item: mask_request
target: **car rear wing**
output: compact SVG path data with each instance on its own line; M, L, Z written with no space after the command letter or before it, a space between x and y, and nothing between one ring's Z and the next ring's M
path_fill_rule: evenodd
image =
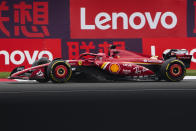
M192 55L176 55L176 58L182 61L183 61L184 65L185 63L186 68L190 68L191 58L192 60Z
M191 61L192 57L192 55L188 55L188 51L184 49L169 49L165 51L164 51L163 55L163 59L166 60L170 58L172 58L176 57L176 59L178 59L182 61L183 61L184 65L185 63L186 68L189 68L190 66Z

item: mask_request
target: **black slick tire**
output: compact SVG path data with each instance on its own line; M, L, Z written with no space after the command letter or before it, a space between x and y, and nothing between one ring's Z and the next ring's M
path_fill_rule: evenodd
M52 61L48 67L47 72L47 74L52 82L57 83L63 83L67 82L70 78L72 74L72 72L70 64L63 60L56 60Z
M162 64L161 69L161 75L164 80L171 82L178 82L183 80L186 73L186 68L183 62L180 60L173 58L167 60Z

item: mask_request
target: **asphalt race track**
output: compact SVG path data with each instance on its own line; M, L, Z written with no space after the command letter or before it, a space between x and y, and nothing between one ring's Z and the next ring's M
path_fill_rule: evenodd
M123 81L116 82L76 83L71 82L62 84L46 83L42 84L35 82L0 82L0 112L3 123L1 123L0 130L11 130L14 126L14 130L35 131L39 130L64 131L113 131L159 131L196 131L196 80L185 80L181 82L168 82L136 81L127 82Z
M91 100L95 99L120 98L133 97L154 97L167 95L166 98L182 95L189 97L196 96L196 80L184 80L181 82L166 82L144 81L129 81L107 82L96 82L98 83L93 82L89 83L85 82L71 82L60 84L56 84L51 82L47 83L39 83L35 81L5 82L0 82L0 98L12 98L12 96L19 98L24 96L25 98L21 100L26 100L26 98L38 99L39 101L39 95L41 98L50 99L53 95L52 100L58 99L62 100L62 97L73 99L80 99L78 100L85 99ZM45 95L48 97L43 97Z
M79 82L70 82L61 84L51 83L53 82L45 83L39 83L35 81L28 81L4 82L0 82L0 93L32 93L50 93L54 92L65 93L69 94L70 93L81 93L81 94L90 92L95 93L100 93L127 92L152 92L157 91L155 92L174 91L186 91L190 90L192 91L196 90L196 80L184 80L181 82L165 82L145 81L128 81L108 82Z

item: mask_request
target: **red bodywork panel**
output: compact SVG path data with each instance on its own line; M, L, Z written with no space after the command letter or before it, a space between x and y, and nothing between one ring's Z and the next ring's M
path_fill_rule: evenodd
M130 75L133 76L137 76L152 75L155 73L142 65L160 65L164 62L163 61L156 58L150 58L150 56L148 56L136 53L123 50L112 49L111 52L110 56L107 55L102 53L95 54L91 53L87 53L81 54L79 58L76 60L70 60L68 61L71 66L97 66L102 69L107 71L113 74L126 75L126 76ZM117 53L115 55L115 52L119 52Z

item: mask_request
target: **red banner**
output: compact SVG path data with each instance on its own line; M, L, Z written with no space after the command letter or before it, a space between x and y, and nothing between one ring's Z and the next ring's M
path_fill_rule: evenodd
M29 66L36 60L42 57L48 57L51 61L54 57L55 58L61 57L61 40L59 39L0 39L1 46L0 47L0 71L10 71L14 68L18 66Z
M70 0L70 11L71 31L70 29L71 34L71 38L128 38L165 37L185 37L187 33L186 32L187 21L186 10L187 4L186 0L151 0L123 0L119 1L113 0Z

